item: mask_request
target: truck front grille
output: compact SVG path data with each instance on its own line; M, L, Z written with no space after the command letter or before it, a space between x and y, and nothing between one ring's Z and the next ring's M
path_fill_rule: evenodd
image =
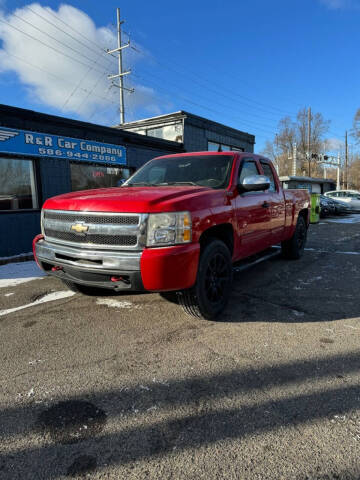
M140 217L137 215L128 216L124 215L110 215L102 214L96 216L96 224L107 224L130 225L138 225ZM74 214L59 213L56 211L45 211L45 218L48 220L57 220L63 222L74 222ZM94 222L94 216L78 213L80 214L76 214L76 221L90 223Z
M92 235L90 234L86 236L86 239L77 235L77 234L69 232L60 232L53 230L45 229L45 236L55 238L69 242L80 243L85 243L89 245L110 245L133 246L137 244L137 237L133 235Z
M109 213L45 210L43 213L43 227L45 239L54 243L58 243L86 248L109 249L124 249L141 250L145 245L147 214L125 214L121 213L117 214Z

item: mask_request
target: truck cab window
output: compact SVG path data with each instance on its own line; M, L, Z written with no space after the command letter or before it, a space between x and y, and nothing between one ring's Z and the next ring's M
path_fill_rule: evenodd
M276 192L276 185L273 173L271 168L269 164L264 162L261 162L262 167L264 172L264 175L270 179L270 187L268 191L271 192Z

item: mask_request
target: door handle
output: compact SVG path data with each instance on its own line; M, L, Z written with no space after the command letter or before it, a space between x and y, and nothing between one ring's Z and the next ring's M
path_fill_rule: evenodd
M265 201L264 201L262 205L263 208L269 208L270 206L270 204Z

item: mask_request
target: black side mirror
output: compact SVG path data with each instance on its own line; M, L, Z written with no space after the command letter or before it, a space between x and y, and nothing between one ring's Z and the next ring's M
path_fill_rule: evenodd
M269 178L263 175L252 175L244 178L242 182L238 186L239 190L242 192L258 191L262 191L266 190L270 188L271 183Z

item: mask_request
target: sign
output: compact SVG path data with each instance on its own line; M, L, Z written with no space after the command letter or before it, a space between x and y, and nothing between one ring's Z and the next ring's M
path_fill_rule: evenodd
M0 126L0 152L5 153L34 156L58 158L64 158L76 161L103 163L118 165L126 165L126 148L120 145L104 143L81 139L21 130L17 130L3 127Z

